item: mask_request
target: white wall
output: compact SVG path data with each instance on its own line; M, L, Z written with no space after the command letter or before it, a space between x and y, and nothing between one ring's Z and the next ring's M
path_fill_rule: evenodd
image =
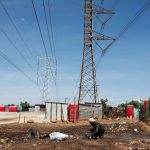
M60 121L64 120L62 121L67 121L68 119L67 104L61 103L46 102L46 119L50 121Z

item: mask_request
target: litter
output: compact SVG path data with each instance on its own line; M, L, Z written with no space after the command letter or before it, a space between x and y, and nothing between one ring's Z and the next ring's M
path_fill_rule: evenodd
M53 132L49 134L50 140L61 140L72 139L74 137L72 135L68 135L63 133L57 132Z
M138 131L135 127L134 131L137 132Z
M6 144L7 143L9 139L7 138L5 139L0 139L0 145Z

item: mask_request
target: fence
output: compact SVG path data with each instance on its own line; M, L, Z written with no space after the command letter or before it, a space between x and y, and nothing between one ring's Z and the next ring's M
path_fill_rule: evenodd
M68 104L64 103L47 102L46 103L46 115L45 115L47 120L50 121L67 121L68 119Z
M84 104L79 104L79 120L90 119L88 118L92 117L100 119L102 118L102 104L100 103L88 103Z
M0 112L0 124L15 123L25 123L29 120L31 119L35 122L40 123L42 123L45 118L45 113L43 112Z

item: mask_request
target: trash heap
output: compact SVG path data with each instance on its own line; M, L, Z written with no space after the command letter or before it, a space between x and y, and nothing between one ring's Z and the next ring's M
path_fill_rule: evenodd
M110 127L108 128L108 132L115 133L113 134L122 133L128 133L126 132L134 133L138 133L140 131L140 127L138 125L134 125L134 126L131 124L124 121L125 122L117 123L112 123Z

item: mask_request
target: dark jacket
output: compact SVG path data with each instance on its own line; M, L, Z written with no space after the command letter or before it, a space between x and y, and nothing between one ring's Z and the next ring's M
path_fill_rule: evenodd
M104 126L98 123L94 122L91 123L92 129L91 128L92 138L95 138L103 136L103 135L105 131L105 130Z

